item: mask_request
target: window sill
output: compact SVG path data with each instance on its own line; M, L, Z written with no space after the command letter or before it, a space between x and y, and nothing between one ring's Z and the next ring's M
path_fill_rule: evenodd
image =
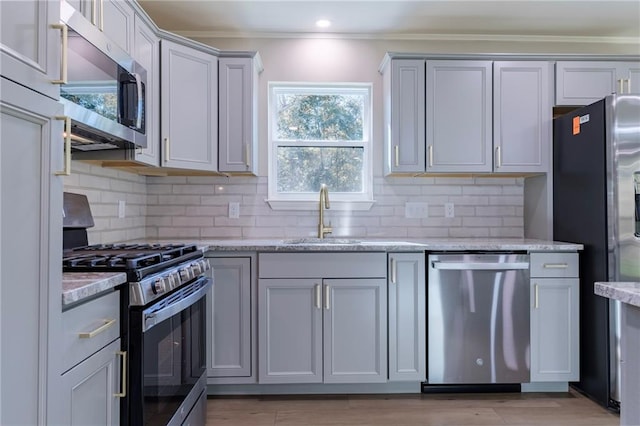
M272 210L294 210L298 211L309 210L316 211L319 207L319 200L313 201L291 200L280 200L266 199L265 201L268 203ZM330 209L340 211L369 211L376 202L375 200L366 200L350 201L330 200Z

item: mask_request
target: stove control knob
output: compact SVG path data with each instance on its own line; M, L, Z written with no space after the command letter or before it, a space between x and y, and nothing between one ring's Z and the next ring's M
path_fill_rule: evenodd
M181 283L181 279L179 273L176 271L175 271L170 274L170 278L172 282L172 288L174 288L178 287Z
M203 272L204 272L211 269L210 263L209 259L202 259L201 261Z
M188 268L184 268L180 270L180 276L183 282L185 282L189 280L190 278L190 272Z
M199 262L196 262L192 264L192 268L193 274L194 276L198 276L202 274L203 272L203 271Z
M175 274L172 272L168 274L166 278L166 281L170 289L175 289L173 288L177 287L179 280L177 283L176 279Z
M160 294L165 292L166 291L165 286L165 280L162 278L158 278L152 283L151 288L152 292L155 294Z

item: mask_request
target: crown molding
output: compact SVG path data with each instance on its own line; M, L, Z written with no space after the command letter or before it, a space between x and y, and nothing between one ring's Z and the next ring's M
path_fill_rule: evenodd
M485 41L508 42L549 43L575 43L598 44L640 44L640 37L587 36L526 35L484 34L401 34L385 33L377 34L355 33L308 33L302 32L298 33L290 32L241 32L173 30L173 32L189 38L215 38L278 39L302 38L311 39L346 39L426 41Z

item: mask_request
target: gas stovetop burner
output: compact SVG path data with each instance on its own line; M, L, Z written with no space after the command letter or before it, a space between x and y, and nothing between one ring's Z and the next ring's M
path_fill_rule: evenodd
M99 244L75 248L64 252L63 261L63 270L67 272L127 272L129 282L138 281L149 275L166 269L183 262L204 257L202 251L194 244L141 244L121 243L119 244Z

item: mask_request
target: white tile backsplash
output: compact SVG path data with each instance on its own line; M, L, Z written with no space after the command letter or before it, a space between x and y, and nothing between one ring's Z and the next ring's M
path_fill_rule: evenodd
M72 176L65 178L65 191L87 194L97 225L89 231L90 243L104 243L143 238L206 238L210 239L223 238L291 238L316 235L318 211L290 211L272 210L265 201L267 197L267 177L236 176L228 177L195 176L191 177L148 177L74 161ZM395 177L374 177L374 206L368 211L339 211L330 209L325 213L326 221L332 223L334 236L393 238L493 237L522 237L524 233L523 205L524 189L524 178L504 177L479 178L433 177ZM404 208L407 201L429 203L428 218L406 218ZM228 202L240 202L240 218L228 219ZM455 206L455 218L444 218L444 202L453 202ZM126 217L119 220L117 206L118 200L126 200Z

